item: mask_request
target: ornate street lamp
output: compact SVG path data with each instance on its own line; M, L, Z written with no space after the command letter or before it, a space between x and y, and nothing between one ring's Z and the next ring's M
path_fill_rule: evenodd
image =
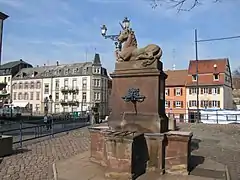
M107 35L107 30L108 30L106 26L107 25L103 25L101 28L101 35L106 39L112 39L110 40L114 41L115 45L117 50L121 50L121 48L122 44L119 42L118 41L118 36L120 35ZM130 21L126 16L123 21L121 22L123 23L119 23L123 30L124 29L128 29L130 26Z

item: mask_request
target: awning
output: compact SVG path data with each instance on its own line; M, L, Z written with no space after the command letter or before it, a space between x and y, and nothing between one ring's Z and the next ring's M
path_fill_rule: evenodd
M12 103L13 107L25 107L30 103L26 102L14 102Z

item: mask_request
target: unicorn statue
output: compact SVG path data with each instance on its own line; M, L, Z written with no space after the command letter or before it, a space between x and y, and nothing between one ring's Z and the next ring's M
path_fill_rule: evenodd
M138 48L137 44L137 40L134 31L130 28L124 28L122 24L120 23L122 30L119 35L118 38L118 42L124 45L118 50L120 51L116 52L117 62L130 61L135 61L142 60L142 66L144 66L145 67L150 65L161 58L162 56L162 50L159 46L154 44L150 44L143 48Z

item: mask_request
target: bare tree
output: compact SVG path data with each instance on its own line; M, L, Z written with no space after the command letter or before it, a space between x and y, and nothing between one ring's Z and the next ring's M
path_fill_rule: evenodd
M234 73L232 73L234 77L240 77L240 67L239 67L232 72Z
M189 11L196 7L198 5L203 4L204 0L148 0L151 1L152 8L154 8L154 9L159 6L164 5L169 5L170 8L175 8L179 11ZM208 0L211 1L214 3L216 3L221 1L223 0Z

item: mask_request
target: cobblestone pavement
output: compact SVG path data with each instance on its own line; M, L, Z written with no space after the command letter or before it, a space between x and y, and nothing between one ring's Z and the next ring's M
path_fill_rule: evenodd
M207 158L209 158L217 162L227 165L232 180L240 180L240 125L235 124L229 125L217 125L195 124L188 124L182 123L184 124L178 124L181 130L190 131L194 133L193 139L197 139L200 140L199 146L193 153L193 154Z
M90 142L88 130L87 128L83 128L76 130L72 131L67 134L60 134L56 137L52 139L44 140L44 141L29 145L23 148L22 152L17 152L13 155L5 157L1 160L0 158L0 179L3 180L46 180L53 179L53 175L52 166L53 163L58 160L65 159L88 150Z
M83 128L70 132L67 135L61 134L54 138L45 140L41 142L29 145L26 145L23 152L17 152L13 155L0 159L0 180L49 180L53 178L52 166L53 162L60 160L67 159L88 150L90 142L88 130L87 128ZM191 130L194 134L193 139L200 139L199 147L194 150L193 154L209 158L222 164L226 164L229 168L232 180L238 180L240 176L240 125L217 125L195 124L178 124L181 130L187 131Z

